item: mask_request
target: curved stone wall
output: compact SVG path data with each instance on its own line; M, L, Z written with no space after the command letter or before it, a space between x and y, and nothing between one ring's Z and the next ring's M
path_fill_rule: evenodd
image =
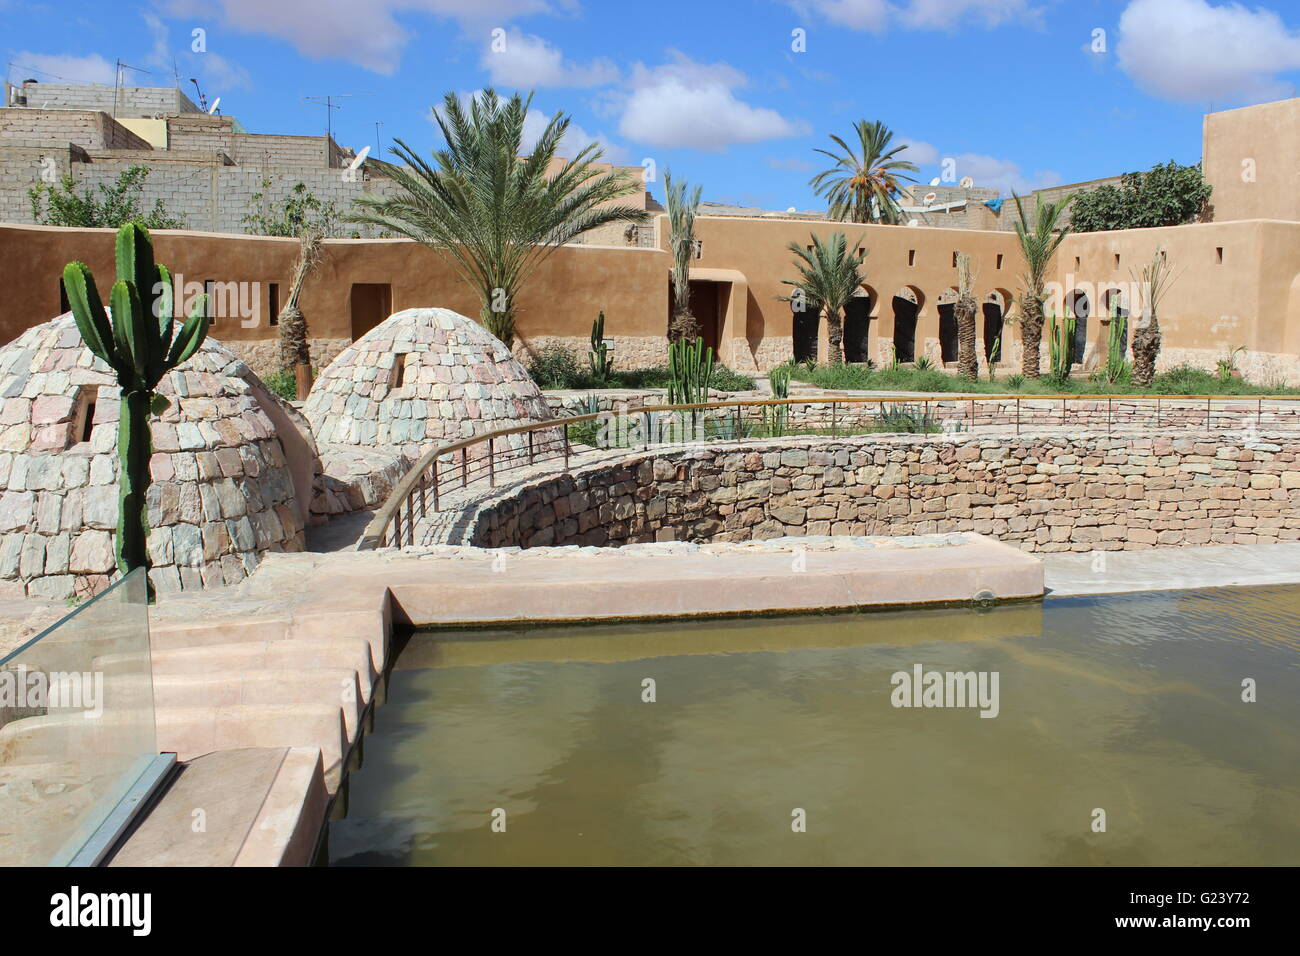
M991 535L1039 552L1140 549L1216 543L1260 543L1300 540L1300 438L1228 443L1220 436L984 436L894 435L836 439L817 437L670 447L606 458L563 475L528 481L483 502L469 521L447 522L446 527L468 528L453 542L483 546L615 545L656 540L731 541L805 535L896 535L970 531Z

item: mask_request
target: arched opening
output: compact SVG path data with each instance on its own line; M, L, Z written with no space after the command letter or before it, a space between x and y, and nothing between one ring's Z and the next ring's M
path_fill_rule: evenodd
M957 324L955 314L955 306L959 292L953 287L942 292L937 301L937 309L939 317L939 337L941 360L945 363L957 362L959 348Z
M1127 355L1129 336L1129 319L1130 313L1121 288L1106 289L1102 296L1102 311L1101 320L1108 325L1117 321L1122 323L1120 334L1119 345L1121 353ZM1109 331L1106 339L1109 347Z
M1091 307L1089 296L1082 290L1074 290L1067 299L1069 314L1075 318L1075 329L1070 345L1069 364L1083 363L1086 348L1088 324Z
M923 302L923 296L913 287L905 286L893 296L892 303L894 322L894 334L893 343L897 361L903 363L916 361L916 331L918 318Z
M1009 295L1001 290L994 290L988 294L982 304L983 332L984 349L986 361L991 364L1000 362L1005 350L1005 317Z
M876 299L874 292L868 287L863 287L846 305L844 312L844 334L843 343L846 363L866 363L870 356L870 324L871 316Z
M818 334L821 308L819 304L805 301L801 303L791 301L793 350L794 357L797 362L814 361L817 357Z

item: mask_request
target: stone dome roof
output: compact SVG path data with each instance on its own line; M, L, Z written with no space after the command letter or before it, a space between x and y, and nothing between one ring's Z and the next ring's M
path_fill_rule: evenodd
M359 339L337 357L317 380L303 409L323 450L331 444L392 449L412 461L429 448L504 427L551 419L552 415L541 391L503 343L471 319L444 308L413 308L394 314Z
M313 476L314 444L295 427L292 415L231 352L210 336L194 357L162 378L158 390L172 406L151 424L154 448L149 495L150 549L155 587L162 591L234 584L254 569L265 551L302 551ZM114 374L84 346L70 312L29 330L0 350L0 590L59 598L96 593L115 576L113 542L118 512L116 440L119 392Z

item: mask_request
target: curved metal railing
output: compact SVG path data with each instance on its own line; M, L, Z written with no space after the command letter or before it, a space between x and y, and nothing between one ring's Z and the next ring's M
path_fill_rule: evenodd
M1116 425L1158 429L1236 427L1246 439L1263 434L1266 410L1272 413L1269 428L1300 432L1300 396L1185 395L1153 396L1115 395L935 394L905 396L806 395L780 399L746 399L679 405L632 406L498 429L430 449L408 470L370 521L357 544L359 550L415 544L415 525L440 509L444 496L485 480L494 488L500 474L549 460L563 460L566 472L574 453L574 431L584 424L606 423L604 443L593 447L606 450L644 448L689 442L818 434L841 438L863 433L860 426L870 422L872 433L887 433L886 407L909 406L919 410L920 431L966 433L977 427L1008 427L1018 436L1023 427L1054 428L1086 426L1111 433ZM1266 403L1281 402L1288 407L1266 409ZM802 406L802 421L793 412ZM932 415L931 408L949 413Z

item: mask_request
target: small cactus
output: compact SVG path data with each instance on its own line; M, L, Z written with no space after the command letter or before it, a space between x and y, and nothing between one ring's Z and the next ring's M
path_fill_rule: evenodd
M705 346L702 338L697 338L692 341L683 339L669 345L669 357L670 379L668 394L668 404L701 404L707 402L709 385L713 368L713 349Z
M204 342L209 326L205 296L199 296L187 322L175 333L172 280L167 268L155 263L149 231L134 221L121 227L116 238L116 279L110 292L111 322L100 299L90 268L78 260L64 267L64 284L78 330L90 351L113 370L119 383L121 399L118 427L119 483L119 511L115 547L117 569L124 574L141 567L149 570L147 497L152 451L149 414L162 414L170 403L155 391L163 375L190 358Z
M614 361L609 357L610 346L604 339L604 328L605 318L602 310L593 322L590 340L589 362L593 377L597 384L602 385L608 383Z

